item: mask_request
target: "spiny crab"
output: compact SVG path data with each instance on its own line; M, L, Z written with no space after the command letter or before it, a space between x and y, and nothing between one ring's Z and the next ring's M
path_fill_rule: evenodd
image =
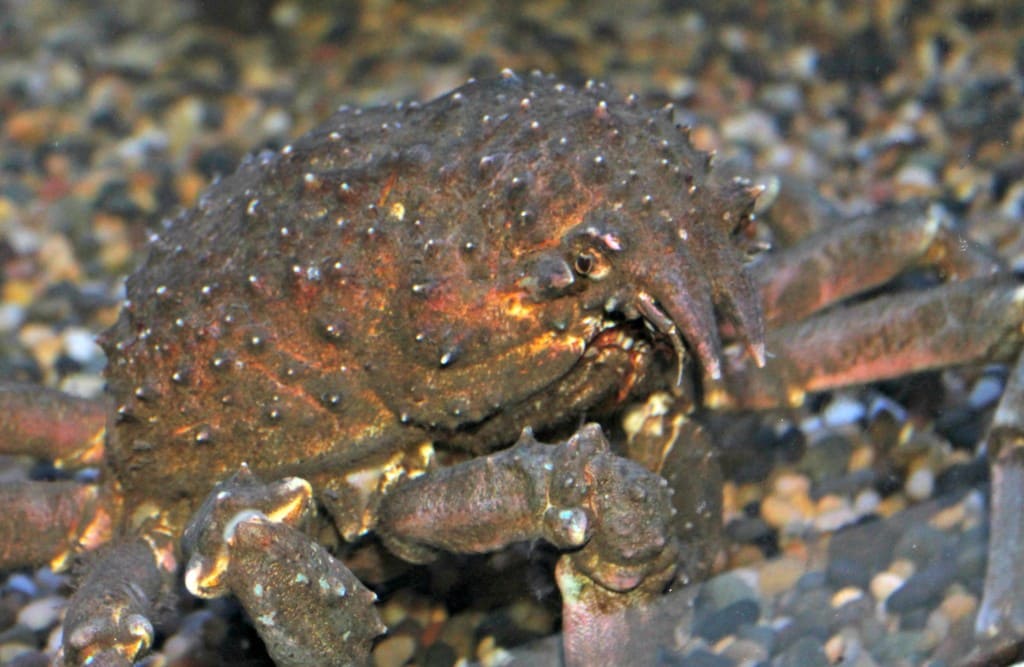
M443 551L478 553L541 538L563 551L555 573L563 597L566 662L573 665L622 662L628 637L613 611L641 607L672 584L704 574L719 519L715 462L703 431L686 417L697 407L731 409L799 404L806 393L969 361L1013 359L1024 341L1024 291L992 260L960 238L935 209L917 205L844 224L747 261L757 187L740 180L719 180L669 111L652 112L596 83L577 90L544 76L504 75L471 82L429 103L339 112L291 146L251 158L163 231L144 266L128 280L128 297L116 326L102 336L113 408L25 386L2 387L1 451L38 456L65 468L100 467L97 484L31 482L1 488L0 536L31 526L36 536L0 544L0 567L66 562L101 545L66 613L61 660L67 665L132 664L153 642L152 615L183 569L187 589L200 596L236 595L279 665L364 664L374 637L384 632L369 591L315 537L327 526L349 542L372 532L399 557L421 563ZM1022 372L1018 366L989 440L996 473L994 551L1010 558L1021 518L1011 508L1024 494L1019 454ZM663 399L629 431L624 453L613 453L597 424L587 424L561 444L538 443L530 429L548 431L656 391ZM979 626L986 633L1024 630L1024 603L1013 598L1024 582L990 576ZM937 288L828 308L922 263L957 279Z

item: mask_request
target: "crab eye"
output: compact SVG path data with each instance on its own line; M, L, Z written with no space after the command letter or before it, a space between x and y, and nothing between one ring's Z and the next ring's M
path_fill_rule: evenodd
M594 269L597 262L595 258L591 253L586 252L582 252L575 256L573 267L577 274L584 276L589 275Z

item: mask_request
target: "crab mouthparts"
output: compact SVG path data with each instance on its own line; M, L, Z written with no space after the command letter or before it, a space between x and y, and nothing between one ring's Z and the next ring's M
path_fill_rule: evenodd
M693 353L698 359L708 378L714 381L720 380L722 376L722 347L719 339L717 323L706 315L710 309L683 299L678 302L669 301L664 308L649 292L641 291L636 294L634 302L636 309L655 330L668 338L672 345L677 359L676 387L682 384L683 364L687 351L684 341L684 333ZM763 339L748 340L748 350L758 367L763 367L765 363L765 351Z

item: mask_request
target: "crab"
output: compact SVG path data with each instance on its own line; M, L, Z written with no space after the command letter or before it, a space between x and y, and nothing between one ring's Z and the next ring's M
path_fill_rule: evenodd
M577 89L542 75L475 80L429 103L342 110L294 144L250 158L159 234L145 263L129 280L120 319L103 337L110 402L85 401L35 387L3 386L2 451L48 458L61 468L99 467L98 482L31 482L0 488L7 511L0 520L0 568L48 562L57 568L98 549L65 615L60 661L67 665L132 664L152 645L154 611L181 575L196 596L236 595L278 665L365 664L374 638L384 631L369 590L316 538L328 529L351 543L372 532L392 553L412 562L427 562L441 552L478 553L541 538L562 551L555 574L562 595L565 662L578 665L626 661L629 629L615 612L642 608L669 587L705 575L713 557L720 491L711 442L690 415L700 409L741 409L798 404L811 392L975 360L1012 361L1024 343L1024 290L930 206L912 205L831 228L754 258L753 204L763 189L740 179L720 179L669 110L653 111L596 83ZM996 418L998 449L994 548L1008 555L1016 544L1014 504L1024 493L1014 443L1022 432L1010 409L1022 390L1015 384ZM585 416L610 414L633 398L660 396L633 426L623 450L613 450L598 424L587 424L556 444L540 443L532 433L564 433ZM958 280L922 292L840 303L922 263ZM1020 628L1019 585L994 582L986 590L986 631ZM9 539L28 525L34 539Z

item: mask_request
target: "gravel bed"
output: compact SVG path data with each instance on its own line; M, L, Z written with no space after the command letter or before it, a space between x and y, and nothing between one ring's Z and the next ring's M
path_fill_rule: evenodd
M746 175L770 187L762 202L778 221L805 210L815 225L917 198L940 204L962 232L1024 274L1024 7L993 2L779 3L653 1L527 3L517 10L495 3L256 0L235 3L0 0L0 379L46 384L84 397L101 395L103 356L92 336L114 323L126 276L144 256L146 239L250 151L279 148L344 103L361 105L431 97L474 77L508 68L554 72L573 84L598 77L656 107L672 101L699 147L716 151L720 173ZM710 421L730 477L724 492L728 543L714 580L667 596L658 627L646 628L665 665L953 665L974 647L972 631L986 558L987 468L975 451L1005 379L1005 368L989 366L936 373L815 397L802 409ZM550 581L551 552L518 547L493 556L445 561L433 568L412 570L380 590L389 634L376 646L375 664L538 663L555 655L558 603ZM150 665L268 664L258 641L230 600L201 604L184 596L164 625ZM41 568L0 577L0 664L43 665L59 643L59 624L72 579ZM47 465L0 456L0 482L52 477ZM901 281L908 287L931 284L936 277L922 270ZM802 190L813 204L798 209L786 194Z

